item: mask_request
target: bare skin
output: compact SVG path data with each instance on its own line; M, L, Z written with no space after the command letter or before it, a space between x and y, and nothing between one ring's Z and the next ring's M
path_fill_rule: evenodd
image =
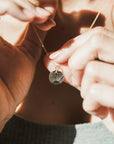
M53 86L48 82L48 73L45 69L43 65L43 62L42 57L37 66L37 69L35 77L30 91L27 98L24 102L23 106L27 106L27 108L23 108L18 114L25 118L37 122L45 123L58 124L72 124L77 123L84 122L88 119L80 106L82 104L82 100L80 99L80 95L78 90L72 88L67 85ZM85 28L89 28L98 11L101 11L101 15L99 19L96 24L96 26L102 26L107 28L113 31L113 27L111 19L110 20L113 1L109 1L109 9L108 9L104 11L106 5L101 9L100 4L101 6L104 1L100 2L96 1L91 2L86 0L84 4L83 2L83 7L81 7L82 2L78 1L65 1L61 1L62 3L63 9L61 9L61 5L58 6L60 6L56 17L55 20L57 24L55 28L53 28L50 32L49 31L45 40L45 44L48 50L49 51L53 51L59 48L66 42L70 39L80 34L81 30ZM48 70L54 69L54 66L50 63L49 59L46 58L46 66L48 67ZM63 70L64 74L66 75L65 80L68 83L72 85L67 79L70 78L66 70ZM72 41L67 44L66 43L66 47L70 45ZM38 79L39 75L42 75L42 79ZM84 21L84 18L89 20L87 21L89 22ZM34 105L33 107L31 100L32 102L33 100ZM33 92L35 98L33 99ZM42 67L39 70L38 67ZM27 111L28 107L29 109L27 113ZM49 62L50 65L47 64ZM34 111L35 113L32 112Z
M86 9L100 11L102 16L104 16L104 23L103 27L97 27L91 30L89 30L85 33L77 37L71 39L65 44L57 51L55 53L51 53L48 58L47 56L45 62L45 63L48 69L50 70L54 68L52 61L54 60L62 70L64 74L65 80L65 82L71 85L76 88L80 86L81 88L81 95L83 99L83 106L84 110L93 115L97 116L103 120L105 124L109 129L111 131L114 133L114 84L113 80L114 76L113 77L114 69L114 10L113 6L114 2L111 0L108 1L108 5L109 9L104 5L106 4L105 0L103 1L91 1L87 6L87 2L85 0L82 7L84 8L84 4ZM80 1L77 1L77 10L82 10L81 8ZM64 11L68 10L71 11L65 7ZM103 6L99 7L102 3L103 3ZM80 18L80 14L76 17Z
M48 72L45 68L43 64L43 59L42 55L39 61L38 60L40 56L40 52L39 51L39 56L37 56L37 61L38 61L34 78L32 85L26 98L24 99L23 104L20 110L21 111L18 111L17 115L24 118L24 119L29 120L34 122L52 124L73 124L82 122L86 121L86 117L84 120L85 115L84 111L82 109L82 100L81 100L79 92L74 85L68 81L69 76L67 72L69 72L63 70L66 77L65 78L65 82L73 86L74 86L74 88L67 85L68 84L63 84L57 87L52 85L48 82ZM56 17L55 20L57 24L57 26L50 31L49 31L45 40L45 44L47 48L48 51L54 51L60 48L66 42L70 39L80 34L81 29L86 27L88 29L92 22L92 20L100 9L101 13L100 19L96 24L96 26L100 25L110 30L111 31L113 31L113 25L111 17L111 13L113 4L113 0L109 0L108 3L108 10L106 0L103 0L99 2L99 0L94 1L90 1L72 0L61 0L61 5L59 4L58 12ZM50 70L50 68L54 68L52 64L49 68L49 64L51 63L49 58L46 58L46 64L45 62L46 67ZM73 42L72 40L70 43L67 43L68 48ZM22 73L25 75L27 74ZM62 4L63 8L61 6ZM31 80L32 82L32 77Z
M53 18L56 10L56 0L54 1L49 0L48 2L49 6L47 8L47 4L43 3L45 6L41 8L38 8L34 6L30 3L28 5L28 1L22 1L26 3L27 4L18 4L17 0L16 2L12 0L8 1L8 5L7 6L7 1L3 1L1 0L0 3L4 5L5 6L0 8L1 11L4 7L4 12L0 13L1 15L5 13L9 14L2 17L1 18L1 27L4 29L1 29L0 46L0 58L1 62L0 67L0 103L0 131L2 130L6 122L14 115L16 108L19 104L26 96L30 88L34 75L37 63L41 54L41 47L39 41L38 41L34 31L33 30L33 26L32 22L37 25L37 29L40 36L42 40L43 41L46 34L47 33L41 30L48 30L55 24L50 22L49 16ZM11 37L16 39L13 41L11 41L10 35L17 33L18 32L20 33ZM41 12L44 13L44 17L41 17L37 9L40 9ZM32 18L28 17L26 17L28 13L26 12L28 11L32 14ZM19 9L19 13L25 11L26 11L25 15L23 14L19 16L18 11ZM19 31L20 26L18 28L18 23L22 26L20 30ZM6 37L7 32L9 34L8 37ZM23 24L24 20L25 21L27 22ZM29 9L31 5L32 9ZM19 20L23 21L21 22L17 21ZM4 25L6 21L7 25ZM10 31L10 28L12 28L12 31ZM5 30L6 27L8 31ZM22 35L20 39L20 34ZM6 2L6 5L3 3ZM15 10L15 14L14 16L14 12ZM18 31L14 31L17 29ZM7 41L3 40L7 39ZM13 28L14 25L14 30ZM11 45L14 44L16 45Z

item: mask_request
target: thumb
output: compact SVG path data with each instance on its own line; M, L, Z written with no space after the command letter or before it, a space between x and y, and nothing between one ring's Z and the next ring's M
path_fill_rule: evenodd
M54 16L58 6L58 0L45 0L47 1L43 0L39 0L40 6L47 10L47 11L51 13L52 16Z

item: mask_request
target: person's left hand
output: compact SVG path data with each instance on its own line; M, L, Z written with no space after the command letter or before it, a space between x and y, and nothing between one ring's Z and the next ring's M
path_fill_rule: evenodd
M44 31L48 31L50 29L54 26L55 26L55 22L53 21L54 15L55 15L58 4L58 0L26 0L0 0L0 16L6 15L6 14L11 16L16 19L25 22L32 22L36 23L39 29Z
M95 115L103 119L107 118L110 115L112 121L112 125L106 124L109 129L114 132L114 33L106 29L101 27L97 27L67 42L62 48L55 52L50 54L50 56L45 58L45 64L49 71L53 70L55 66L54 66L52 61L55 61L60 69L61 69L64 75L64 81L74 87L81 87L81 95L83 98L83 106L84 110L93 115Z

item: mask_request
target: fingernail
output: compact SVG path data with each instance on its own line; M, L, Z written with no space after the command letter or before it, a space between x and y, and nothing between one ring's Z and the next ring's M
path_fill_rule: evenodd
M59 50L58 52L53 53L49 55L49 58L52 59L56 59L60 54Z
M55 9L52 7L48 6L44 8L52 14L54 13Z
M44 10L41 8L37 7L36 9L37 13L38 16L42 18L49 17L50 15L50 13L45 10Z

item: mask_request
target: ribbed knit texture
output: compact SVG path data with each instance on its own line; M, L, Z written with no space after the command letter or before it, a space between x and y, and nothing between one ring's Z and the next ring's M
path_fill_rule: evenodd
M48 125L44 125L26 121L16 116L13 116L11 120L8 122L0 135L0 144L114 144L114 135L111 134L105 127L102 123L88 124L83 124L72 126L66 126Z

